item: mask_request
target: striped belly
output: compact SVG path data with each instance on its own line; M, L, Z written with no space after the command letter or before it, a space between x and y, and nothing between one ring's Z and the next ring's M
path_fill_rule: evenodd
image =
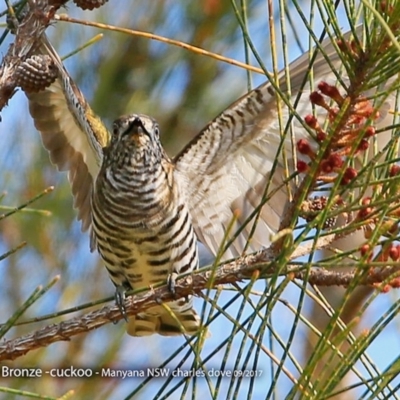
M104 149L104 158L94 186L92 197L92 247L95 245L104 261L112 281L117 287L117 300L120 300L121 289L131 289L145 288L168 279L171 274L193 271L198 265L197 243L188 208L185 202L185 192L179 189L179 176L174 175L174 167L160 145L156 128L152 129L154 122L147 117L134 115L120 118L116 123L110 145ZM127 332L133 336L146 336L155 333L168 336L196 333L200 326L200 318L192 308L191 296L168 303L168 307L158 305L129 318Z
M185 205L181 205L174 207L168 207L163 213L158 213L151 218L142 218L138 220L138 215L146 216L145 209L140 214L136 208L122 210L120 205L116 207L108 206L103 202L99 202L100 198L95 196L93 203L93 227L98 250L103 259L110 274L112 280L117 287L123 285L134 289L148 286L165 280L172 272L181 273L194 270L198 264L198 259L196 239L188 211Z

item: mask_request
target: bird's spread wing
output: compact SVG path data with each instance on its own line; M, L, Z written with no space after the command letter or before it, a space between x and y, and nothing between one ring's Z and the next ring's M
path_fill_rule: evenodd
M37 93L26 93L29 100L29 109L34 121L35 126L41 135L44 146L49 152L51 161L61 170L68 170L68 178L70 182L74 199L74 207L78 209L78 219L82 221L82 230L87 230L91 223L91 193L93 184L102 163L102 148L107 145L109 138L109 133L99 118L94 114L84 97L63 66L57 54L44 36L39 52L50 56L54 62L57 69L57 79L49 87Z
M289 169L294 172L293 154L290 135L282 136L279 120L276 95L271 83L265 83L238 100L203 129L195 139L175 158L176 173L187 196L193 223L199 239L216 255L229 227L231 235L250 216L259 205L266 190L268 200L261 210L248 249L256 250L263 246L268 245L271 234L277 232L288 197L288 186L283 184L286 177L281 155L275 169L271 172L281 141L286 152ZM309 98L310 90L309 81L304 88L301 87L310 67L310 55L306 53L289 66L290 74L291 104L298 95L302 100L296 108L297 114L302 117L313 112ZM315 82L326 81L334 83L338 80L332 70L340 70L341 60L330 39L321 43L325 54L318 53L312 68ZM249 222L244 229L225 253L223 258L230 258L241 254L254 224ZM288 107L282 103L281 115L284 128L291 113ZM279 78L279 86L283 93L288 93L289 86L282 72ZM293 118L293 124L301 134L306 135L306 131L300 124L299 119ZM230 226L236 214L236 223ZM299 139L297 131L295 139Z

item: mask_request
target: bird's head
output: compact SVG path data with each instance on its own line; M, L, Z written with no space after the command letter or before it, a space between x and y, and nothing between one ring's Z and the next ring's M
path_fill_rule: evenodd
M106 159L130 164L135 163L142 163L157 162L165 155L160 142L159 135L159 128L157 122L152 118L148 116L140 114L132 114L122 116L114 121L111 140L109 144L104 150Z

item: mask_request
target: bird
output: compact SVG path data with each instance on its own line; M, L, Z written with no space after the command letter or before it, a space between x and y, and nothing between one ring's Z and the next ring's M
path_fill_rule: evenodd
M154 118L140 113L133 113L116 119L110 132L93 111L49 42L44 39L39 53L50 57L55 66L55 81L41 91L25 91L29 101L29 110L52 162L60 170L67 171L83 232L90 229L92 251L98 251L116 288L117 303L122 304L126 290L150 287L157 282L168 281L171 287L177 274L195 271L199 264L198 241L223 261L267 246L278 231L294 180L289 181L286 165L294 172L296 156L289 136L280 134L290 126L296 131L296 139L309 137L300 117L313 111L309 98L312 89L309 77L313 74L313 81L323 80L337 85L342 60L330 38L321 42L312 63L310 63L310 52L306 52L288 66L288 70L280 72L274 84L269 81L246 93L205 126L175 157L170 158L162 147L159 126ZM153 307L133 317L129 317L127 331L132 336L148 336L155 333L165 336L197 333L201 327L201 320L193 308L193 300L190 296ZM282 101L276 87L289 99L290 104L296 104L295 110Z

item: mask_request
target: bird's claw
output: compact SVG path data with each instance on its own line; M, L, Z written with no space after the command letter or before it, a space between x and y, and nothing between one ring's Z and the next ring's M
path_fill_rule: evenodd
M128 321L128 317L126 312L125 301L126 296L125 295L126 289L122 284L121 286L117 286L115 293L115 301L122 315L126 322Z
M175 272L169 274L167 280L167 285L168 289L173 296L175 297L176 293L175 286L176 288L176 280L178 276L179 275Z

